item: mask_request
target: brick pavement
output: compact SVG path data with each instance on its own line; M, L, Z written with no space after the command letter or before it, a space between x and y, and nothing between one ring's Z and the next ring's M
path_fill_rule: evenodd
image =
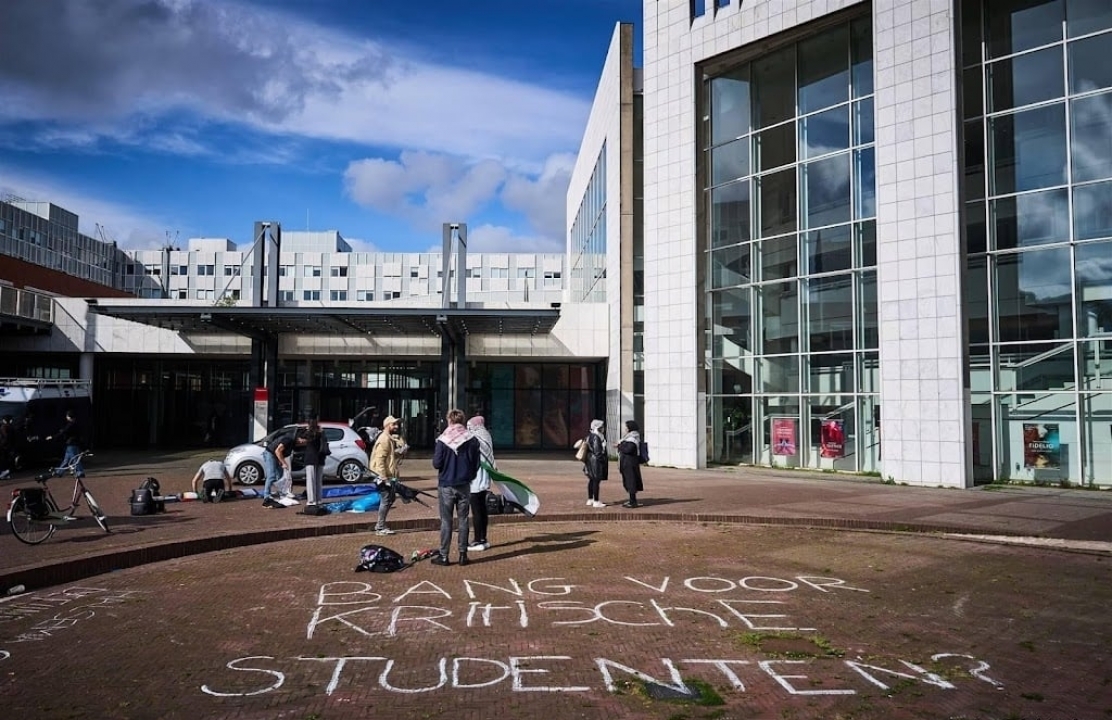
M575 460L562 456L504 456L499 463L505 471L529 483L542 496L543 510L534 522L560 520L613 523L635 519L789 524L805 526L1039 538L1099 552L1112 550L1112 493L1060 488L1009 487L962 490L887 485L871 478L745 468L718 468L699 471L646 467L642 509L628 510L616 506L622 499L620 481L615 477L603 484L603 499L616 505L600 510L584 509L585 481ZM147 476L158 477L165 492L185 491L197 466L215 452L183 452L166 454L109 453L95 457L86 482L110 518L112 533L105 535L82 508L79 521L60 529L46 543L31 547L20 544L6 526L0 534L0 591L19 583L30 589L79 580L95 574L201 552L304 537L366 532L375 515L344 514L319 517L298 516L296 509L264 510L257 501L243 500L219 504L169 503L165 514L141 517L130 516L129 493ZM409 529L437 528L434 509L398 503L391 515L392 526ZM413 457L402 467L405 482L420 489L435 490L435 475L427 457ZM0 494L26 483L27 475L0 483ZM71 486L60 479L50 481L57 496L66 495ZM493 522L521 522L522 516L501 516Z
M540 518L497 517L490 533L497 546L466 568L425 564L388 576L352 572L360 545L378 540L403 552L435 544L433 509L400 505L391 518L400 535L382 539L366 534L375 516L307 517L250 502L172 504L164 516L130 517L127 496L144 476L156 476L167 491L182 490L205 454L179 453L139 465L133 455L104 455L90 470L89 484L111 517L113 533L104 535L88 517L37 547L22 546L7 532L0 540L0 589L20 581L32 592L0 600L0 705L12 714L44 718L344 718L386 713L399 718L579 717L584 718L1080 718L1112 715L1109 607L1112 494L1021 487L964 491L899 487L862 479L742 469L692 471L647 467L643 509L585 510L583 479L574 460L505 456L503 469L529 482L543 497ZM435 483L426 459L412 458L405 469L407 483L430 490ZM1032 542L1041 546L962 541L957 534ZM620 484L605 483L603 500L620 501Z

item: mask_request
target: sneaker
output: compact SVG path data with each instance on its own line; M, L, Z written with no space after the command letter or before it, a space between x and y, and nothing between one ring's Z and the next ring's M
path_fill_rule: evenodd
M212 501L214 503L221 503L225 496L225 489L218 489L213 492Z
M397 532L387 527L375 528L375 534L382 536L394 535Z
M599 501L592 501L592 507L597 508L603 508L608 506L606 504Z
M459 555L459 565L464 566L471 564L467 555L467 551L461 551Z
M483 551L488 550L490 546L489 542L481 541L470 544L467 549L470 552L479 552Z
M0 480L8 479L10 476L10 470L5 470L1 472L0 473Z
M589 507L594 507L595 500L588 499L586 502L586 506Z
M447 557L438 553L437 555L433 556L430 562L434 565L443 566L447 566L451 564Z
M622 503L622 508L636 508L641 507L639 503L635 501L627 501Z

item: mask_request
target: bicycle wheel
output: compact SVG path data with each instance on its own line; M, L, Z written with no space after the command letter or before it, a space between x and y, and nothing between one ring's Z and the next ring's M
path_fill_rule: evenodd
M41 543L50 538L54 532L55 526L49 522L35 519L27 507L24 499L20 497L14 500L10 511L11 529L16 538L23 543L32 545Z
M107 517L103 513L90 492L86 490L84 492L84 496L95 519L99 526L106 532L110 532L107 521Z

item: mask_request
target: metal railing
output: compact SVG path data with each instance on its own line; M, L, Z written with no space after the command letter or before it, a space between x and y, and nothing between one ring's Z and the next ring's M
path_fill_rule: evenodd
M16 288L9 286L0 286L0 314L13 317L48 323L53 323L53 310L54 304L53 297L44 293Z

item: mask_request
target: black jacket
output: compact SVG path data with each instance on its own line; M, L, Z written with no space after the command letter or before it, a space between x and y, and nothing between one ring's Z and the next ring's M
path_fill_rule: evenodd
M600 481L608 479L608 469L609 465L608 452L605 441L598 434L592 433L587 437L588 452L584 467L585 474L591 479Z
M438 486L448 486L469 485L479 470L480 464L480 446L477 438L472 437L457 447L458 451L454 451L441 440L436 441L432 463L434 468L438 470Z
M312 466L323 465L327 456L331 454L328 442L323 431L315 437L309 436L303 448L303 457L305 466Z

